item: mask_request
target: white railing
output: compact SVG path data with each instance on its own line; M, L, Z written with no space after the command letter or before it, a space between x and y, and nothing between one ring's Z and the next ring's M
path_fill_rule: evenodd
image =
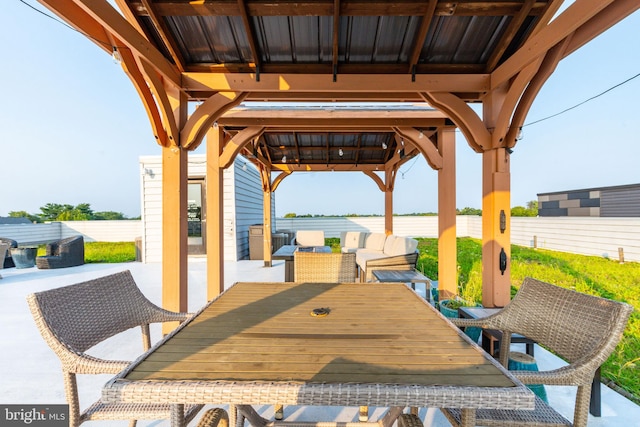
M622 254L625 261L640 262L640 218L560 217L540 217L532 218L514 217L511 221L511 238L513 243L518 245L588 255L600 256L618 260ZM0 225L0 237L11 238L24 245L44 243L79 234L83 235L86 241L133 241L143 233L141 220L125 220L123 221L71 221L40 224ZM341 231L355 231L384 232L384 217L327 217L325 218L277 218L275 222L277 230L324 230L326 237L339 237ZM394 234L402 236L417 237L438 237L438 218L434 216L398 216L393 219ZM482 218L475 216L457 216L457 236L467 236L481 239Z

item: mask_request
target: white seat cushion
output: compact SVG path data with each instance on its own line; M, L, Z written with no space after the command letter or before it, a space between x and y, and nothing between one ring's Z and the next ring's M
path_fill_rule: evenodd
M414 239L406 237L397 237L394 242L391 250L389 255L402 255L412 253L416 251L418 243L418 241Z
M300 230L296 232L296 244L302 246L325 246L324 235L324 231L320 230Z
M365 241L364 248L368 250L378 251L382 252L384 247L385 242L387 237L384 233L371 233L365 237Z

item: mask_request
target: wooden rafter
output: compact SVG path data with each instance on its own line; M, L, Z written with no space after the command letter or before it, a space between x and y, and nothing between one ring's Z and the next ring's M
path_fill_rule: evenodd
M154 10L150 1L148 0L140 0L144 6L148 13L148 16L157 33L160 37L163 43L170 53L176 66L181 72L185 72L185 62L183 57L175 43L173 38L168 37L169 31L162 17L158 16ZM146 38L150 38L149 34Z
M417 68L419 57L425 42L429 28L432 22L438 1L436 0L429 0L427 4L424 7L424 11L422 15L422 21L417 35L414 44L411 56L409 60L409 67L408 72L415 72Z
M244 0L237 0L238 8L239 15L241 16L245 29L246 34L248 39L254 62L257 74L256 78L259 82L260 79L259 74L261 71L261 60L255 33L249 15L247 11L247 5Z
M511 20L507 28L491 56L488 60L484 71L489 73L494 70L494 69L513 40L513 39L527 17L530 13L536 1L537 0L525 0L520 10Z
M492 89L499 87L515 75L530 63L543 55L550 49L597 15L615 0L577 0L552 21L543 29L531 37L511 56L491 73L491 83ZM623 10L630 13L640 7L637 1L629 0L620 0Z
M332 46L332 72L334 81L338 80L337 79L338 68L339 52L340 16L340 0L334 0L333 13L333 23Z

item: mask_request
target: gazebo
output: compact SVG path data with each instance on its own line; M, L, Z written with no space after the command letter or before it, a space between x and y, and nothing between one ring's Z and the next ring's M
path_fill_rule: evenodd
M158 0L115 0L119 11L105 0L38 0L119 61L138 92L148 114L155 140L163 147L163 305L169 309L186 311L187 279L187 154L206 140L207 147L208 253L209 299L221 292L223 273L220 199L223 169L242 151L261 169L265 206L281 180L291 173L308 170L360 171L371 177L385 193L386 229L390 233L394 173L405 160L420 153L438 173L440 249L440 285L442 291L456 293L455 250L455 182L454 129L458 127L473 150L482 156L483 266L483 303L487 306L504 306L510 298L510 152L517 143L519 132L535 97L561 60L639 8L638 0L577 0L561 12L562 0L464 1L416 0L395 1L331 0L299 1L230 0L216 1ZM287 101L307 103L376 102L418 105L402 113L385 110L312 108L271 111L235 107L250 101L258 103ZM481 116L470 106L472 102L481 105ZM265 231L271 218L265 214ZM269 233L265 233L265 245L269 245Z

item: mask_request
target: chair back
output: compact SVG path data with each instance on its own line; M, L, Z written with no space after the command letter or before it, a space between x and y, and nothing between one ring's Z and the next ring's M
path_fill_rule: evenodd
M545 346L570 363L588 358L596 370L610 355L619 341L633 309L630 305L566 289L527 277L514 298L501 313L500 320L505 329L524 335Z
M161 314L164 310L154 305L141 293L130 272L126 270L121 272L76 284L31 294L27 298L30 309L40 331L48 345L63 359L69 350L75 353L82 353L97 344L119 333L136 326L140 326L156 321L164 321Z
M296 232L296 244L302 246L324 246L325 244L324 231L320 230L300 230Z
M0 242L0 269L4 268L4 262L6 255L9 250L10 246L9 244Z
M294 252L294 282L301 282L324 283L333 283L356 282L356 253L324 253L302 252Z

